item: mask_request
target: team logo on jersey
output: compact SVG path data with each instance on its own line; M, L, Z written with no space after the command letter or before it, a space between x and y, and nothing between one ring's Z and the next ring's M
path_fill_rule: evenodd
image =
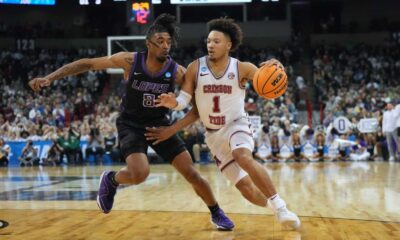
M199 75L202 77L203 76L209 75L208 71L206 74L205 72L207 71L207 67L203 66L204 67L201 67L200 71L201 71Z
M166 78L170 78L172 76L170 72L166 72L165 75Z
M235 78L235 74L231 72L228 74L228 78L231 80L233 80Z

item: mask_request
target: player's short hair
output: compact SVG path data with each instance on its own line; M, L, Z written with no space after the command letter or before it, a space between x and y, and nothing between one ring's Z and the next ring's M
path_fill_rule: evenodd
M217 31L221 32L229 36L231 40L232 44L231 51L235 51L241 44L242 43L243 35L242 31L239 25L235 23L233 19L229 18L220 18L218 19L214 19L208 22L207 25L208 29L208 33L209 33L214 30Z
M170 14L164 13L157 17L148 29L146 35L146 39L150 39L155 33L165 32L169 33L172 39L172 44L175 45L177 44L179 37L179 29L176 25L176 20L174 16Z

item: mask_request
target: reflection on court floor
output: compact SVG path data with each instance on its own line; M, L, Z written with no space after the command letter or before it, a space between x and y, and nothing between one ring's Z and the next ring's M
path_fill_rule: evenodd
M400 239L400 164L383 162L361 162L357 163L345 162L328 163L273 163L264 165L280 193L285 199L291 209L299 215L303 223L301 232L286 232L282 230L269 210L255 206L246 201L229 181L225 179L214 165L195 166L209 182L221 207L231 216L237 226L232 233L219 233L214 230L209 222L208 209L181 175L171 165L152 165L150 175L145 183L135 186L120 187L116 195L113 209L110 214L104 214L99 211L95 200L98 187L99 176L103 170L118 170L121 166L48 167L16 168L0 168L0 219L8 223L8 227L0 228L0 239L43 239L44 230L51 239L114 239L117 232L120 239L265 239ZM65 234L67 228L72 230Z

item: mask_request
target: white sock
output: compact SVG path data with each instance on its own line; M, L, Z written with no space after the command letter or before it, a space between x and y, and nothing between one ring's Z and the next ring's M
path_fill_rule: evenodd
M286 204L284 200L277 194L275 194L267 200L267 206L272 209L273 212L275 213L278 209L282 208L286 208Z

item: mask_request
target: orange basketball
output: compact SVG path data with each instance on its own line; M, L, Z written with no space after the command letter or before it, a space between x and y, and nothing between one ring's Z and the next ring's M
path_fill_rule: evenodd
M279 97L283 95L286 91L288 84L287 76L284 70L275 66L277 65L267 66L265 65L257 70L253 78L253 86L255 90L258 94L264 98L269 99L274 99Z

